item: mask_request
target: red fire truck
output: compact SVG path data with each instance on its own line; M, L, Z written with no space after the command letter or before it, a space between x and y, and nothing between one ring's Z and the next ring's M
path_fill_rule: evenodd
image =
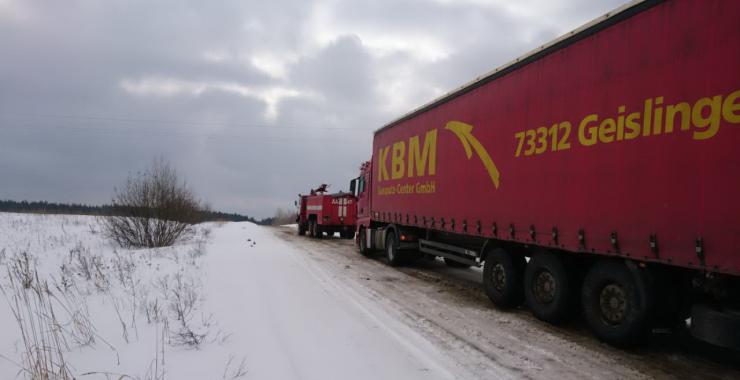
M299 209L297 219L299 235L305 235L307 231L311 237L322 239L324 233L331 237L338 232L343 239L354 239L356 224L356 198L353 194L340 192L331 194L326 193L328 185L323 184L316 189L312 189L308 195L299 195L299 200L295 202Z
M443 257L452 266L483 265L483 288L494 304L503 308L525 304L538 319L557 324L581 312L597 338L619 346L639 342L653 326L685 326L688 318L693 336L717 345L740 348L740 174L740 34L738 1L635 1L383 126L374 133L372 161L365 163L350 187L358 197L358 244L361 254L383 249L390 265L399 265L421 254Z

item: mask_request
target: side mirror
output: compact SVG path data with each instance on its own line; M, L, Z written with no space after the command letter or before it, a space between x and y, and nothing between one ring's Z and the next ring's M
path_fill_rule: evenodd
M353 194L353 195L357 194L355 193L356 187L357 179L352 179L350 183L350 188L349 192Z
M294 204L297 208L298 204L297 199L295 202L294 200Z

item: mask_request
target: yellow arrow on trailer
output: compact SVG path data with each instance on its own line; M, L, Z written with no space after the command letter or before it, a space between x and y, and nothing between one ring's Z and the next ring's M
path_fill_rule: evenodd
M472 155L472 150L474 150L481 160L487 171L496 189L498 189L500 182L500 173L495 164L486 150L480 142L473 136L472 132L473 126L459 121L451 121L446 124L445 129L452 131L461 141L466 152L468 159L471 159Z

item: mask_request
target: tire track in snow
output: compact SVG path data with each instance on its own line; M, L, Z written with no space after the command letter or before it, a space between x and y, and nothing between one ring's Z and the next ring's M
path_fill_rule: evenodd
M351 303L354 307L395 339L400 345L420 359L429 367L443 374L448 378L459 378L448 369L450 364L448 359L432 345L419 336L417 332L387 314L387 310L379 308L368 302L368 297L358 293L355 288L344 286L320 265L299 255L291 254L291 258L298 262L320 282L327 292L336 297L344 299Z
M564 377L571 378L672 378L719 379L740 377L740 369L731 361L714 362L692 353L691 348L677 348L669 342L651 342L650 346L631 351L619 350L596 341L583 326L553 327L537 320L524 310L502 312L492 307L480 288L479 270L450 269L438 263L424 263L418 267L396 268L387 267L383 259L368 259L359 255L351 241L335 239L319 240L296 236L295 231L289 228L279 228L272 231L288 243L303 250L309 259L343 282L356 285L364 295L371 296L390 310L406 310L407 315L397 312L398 317L438 346L456 361L481 377L491 376L489 371L496 373L507 367L522 369L523 373L510 373L508 376L542 378ZM489 358L489 354L496 358L496 363ZM485 353L476 356L476 350Z

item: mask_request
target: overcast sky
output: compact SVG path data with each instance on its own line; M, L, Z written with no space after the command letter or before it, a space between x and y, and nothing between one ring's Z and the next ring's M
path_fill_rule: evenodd
M231 1L147 0L0 0L0 199L35 200L97 204L109 202L115 185L121 185L128 173L143 170L157 156L171 161L200 197L216 209L262 217L271 216L278 207L291 208L296 194L324 182L331 184L330 190L346 190L361 163L371 157L372 131L404 113L623 4L625 0L514 0L375 0L371 1L293 0Z

